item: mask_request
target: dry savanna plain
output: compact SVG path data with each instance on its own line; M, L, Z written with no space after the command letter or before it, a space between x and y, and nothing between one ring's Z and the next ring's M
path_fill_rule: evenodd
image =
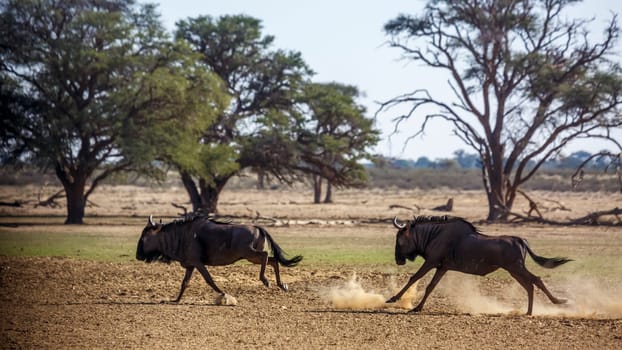
M272 269L266 271L272 284L268 289L258 280L259 266L243 262L223 267L209 267L216 284L237 300L237 306L219 306L215 295L197 272L179 304L168 302L177 295L184 273L180 264L145 263L134 260L137 240L151 213L156 220L172 221L181 210L170 203L190 207L182 187L102 186L91 196L84 225L62 225L66 209L63 200L58 200L59 207L36 207L32 201L19 207L0 206L0 349L121 349L211 348L216 349L406 349L622 349L622 227L617 217L603 218L619 225L569 226L533 224L488 224L482 221L488 212L483 191L373 189L336 191L333 204L312 204L312 192L306 188L270 190L225 190L220 199L219 214L237 222L262 225L290 255L304 254L304 259L297 267L280 269L282 278L289 287L289 293L277 289ZM407 313L420 298L433 273L429 273L396 304L384 304L421 265L421 258L402 266L395 265L393 253L396 232L390 221L395 215L403 221L415 215L445 215L461 216L473 222L483 233L491 235L509 234L526 238L535 252L546 257L565 256L574 260L555 269L543 269L527 257L527 269L540 276L554 295L569 300L565 305L552 305L539 289L535 291L534 316L526 316L527 294L504 270L482 277L449 272L431 295L421 313ZM558 220L580 217L592 212L621 206L622 194L600 192L530 192L545 217ZM0 186L1 202L24 201L47 197L59 189L30 186ZM450 198L455 200L451 213L429 210ZM520 197L514 210L526 214L528 203Z

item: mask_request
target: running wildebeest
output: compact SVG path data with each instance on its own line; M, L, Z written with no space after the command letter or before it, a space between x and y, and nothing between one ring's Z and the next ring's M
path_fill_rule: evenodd
M398 301L410 287L432 269L437 269L426 289L421 301L411 312L417 312L421 311L426 300L437 284L448 270L452 270L465 273L484 276L500 268L506 269L515 280L528 292L528 306L527 315L532 315L534 285L541 289L554 304L564 304L566 300L555 298L548 290L539 277L534 275L525 268L525 257L527 252L537 264L546 268L554 268L572 260L564 258L546 258L536 255L529 247L525 239L513 236L488 236L481 233L470 223L463 219L456 217L441 216L439 217L418 217L411 221L401 224L397 223L397 216L393 220L393 224L398 230L396 237L395 260L398 265L404 265L407 259L412 261L419 255L426 259L420 268L409 280L403 289L386 302L390 303Z
M289 267L295 266L302 260L302 256L295 256L290 259L286 259L283 251L263 227L251 226L217 222L203 215L194 215L165 224L153 222L152 216L149 217L147 225L143 230L137 246L136 259L148 262L159 261L164 262L179 261L186 270L181 286L180 292L174 302L179 302L187 286L195 268L199 271L209 286L220 295L225 295L215 284L206 266L219 266L228 265L242 259L261 265L259 278L265 286L269 286L269 282L265 276L265 268L268 263L274 268L277 284L283 290L288 291L288 286L280 281L279 264ZM263 248L271 248L274 257L269 257L268 252Z

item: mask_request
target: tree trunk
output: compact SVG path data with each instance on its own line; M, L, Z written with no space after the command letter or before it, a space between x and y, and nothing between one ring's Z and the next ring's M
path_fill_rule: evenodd
M313 180L314 200L314 204L319 204L321 200L322 180L321 176L313 175Z
M230 177L225 178L215 179L213 181L209 182L204 179L200 179L199 182L200 192L202 205L201 209L207 213L217 213L217 207L220 193L228 181Z
M508 210L511 210L511 203L506 203L505 201L506 195L505 176L500 166L496 166L493 164L484 164L485 169L484 183L487 195L489 210L487 220L491 222L497 221L506 221L508 217Z
M84 195L85 191L85 180L81 179L76 179L76 181L69 183L64 183L63 186L65 190L67 203L67 217L64 224L84 224L83 220L85 212L86 199Z
M258 169L257 172L257 189L260 190L264 190L265 188L265 173L263 169Z
M325 196L324 203L332 203L332 185L330 181L328 179L327 181L326 192Z
M201 211L208 213L217 213L217 207L220 193L230 178L231 176L215 179L212 181L208 181L199 177L197 186L197 184L190 174L180 171L182 181L190 198L194 212Z
M83 220L85 213L86 198L85 197L85 190L86 180L88 177L85 172L71 171L66 167L59 163L55 163L55 172L65 191L67 204L67 216L64 224L83 224Z
M198 189L196 184L191 175L186 172L180 171L181 178L185 188L190 198L192 205L192 211L195 212L202 207L202 200Z
M498 197L493 193L491 193L488 198L489 211L488 214L487 221L493 222L495 221L499 222L500 221L506 221L508 216L507 212L505 208L505 204L500 201L496 199Z

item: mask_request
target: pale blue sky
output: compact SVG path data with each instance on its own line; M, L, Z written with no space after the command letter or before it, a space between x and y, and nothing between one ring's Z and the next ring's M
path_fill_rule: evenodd
M400 52L385 45L387 39L382 29L385 23L400 13L417 14L424 5L423 1L392 0L388 1L326 0L305 1L279 0L237 0L215 1L183 0L139 0L157 3L165 25L172 31L177 20L203 15L218 16L228 14L246 14L262 20L264 33L275 36L275 48L299 51L307 63L316 73L313 80L319 82L335 81L356 86L367 95L360 102L367 107L369 116L373 115L379 106L374 102L387 100L395 96L422 88L427 88L438 94L450 94L445 78L425 67L399 60ZM415 121L404 124L399 134L387 139L394 127L391 120L397 112L381 114L377 121L377 127L383 131L383 139L374 151L383 155L415 159L421 156L436 158L453 157L454 150L461 149L474 153L453 134L451 126L439 120L429 125L425 135L410 141L407 147L403 149L405 139L417 128ZM596 17L597 35L612 13L622 14L622 0L587 0L580 4L574 5L570 12L571 17ZM606 146L600 142L593 141L574 144L566 153L579 149L597 152ZM622 132L617 132L618 137L622 138Z

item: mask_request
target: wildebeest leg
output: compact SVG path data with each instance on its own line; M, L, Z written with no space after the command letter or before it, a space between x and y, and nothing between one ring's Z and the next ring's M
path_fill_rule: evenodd
M531 315L532 310L533 298L533 285L537 286L541 290L542 290L552 303L557 304L563 304L567 302L565 299L561 299L554 297L546 287L542 281L541 278L529 272L526 268L522 267L521 270L516 272L510 271L510 274L527 290L529 299L529 303L527 315Z
M277 259L273 257L272 257L268 259L268 263L272 266L275 272L275 273L277 284L282 290L287 291L288 291L288 287L287 284L283 284L281 280L280 275L279 264Z
M522 271L509 271L512 277L516 279L527 292L528 296L528 306L527 315L532 315L533 303L533 296L534 292L533 283L529 275L531 275L523 266Z
M413 309L409 312L420 312L422 309L426 300L433 290L438 283L447 271L446 269L437 268L437 269L431 281L427 287L426 288L424 295L418 305Z
M533 284L546 294L546 295L553 304L562 304L566 303L567 299L561 299L554 297L552 293L547 289L543 282L541 278L535 275L525 268L523 273L521 274L523 275Z
M202 265L197 265L196 267L204 278L207 283L213 288L213 290L222 295L224 295L224 294L215 284L211 276L204 265L200 264Z
M177 297L174 301L174 302L178 303L180 300L183 294L189 283L189 281L193 273L194 269L194 267L190 266L192 267L187 267L186 270L184 278L182 282L180 291Z
M269 287L270 283L269 282L265 276L265 271L268 260L268 252L259 252L262 253L261 260L260 276L260 280L263 282L266 287Z
M271 285L265 276L265 271L269 258L268 252L264 251L258 251L253 249L249 254L253 255L246 257L247 260L253 263L261 265L259 278L267 288Z
M393 303L400 299L403 295L415 282L421 278L434 267L426 262L425 262L416 273L412 275L406 285L397 294L386 301L388 303Z
M541 290L545 293L552 303L557 304L563 304L567 302L567 300L554 297L548 290L545 286L540 277L536 276L534 276L535 280L534 279L534 284Z

